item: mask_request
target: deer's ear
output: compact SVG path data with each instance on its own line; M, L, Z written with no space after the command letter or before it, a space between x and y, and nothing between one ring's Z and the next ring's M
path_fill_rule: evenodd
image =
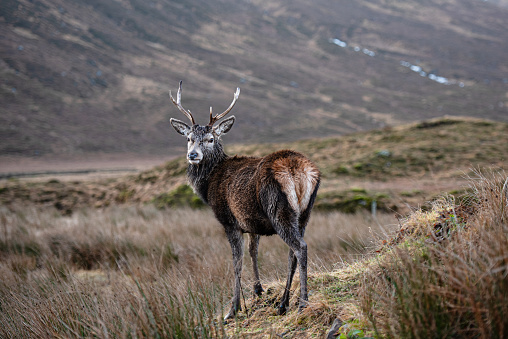
M223 134L227 133L232 127L235 121L235 117L233 116L230 117L222 121L220 124L213 128L213 130L216 134L216 135L220 137Z
M171 118L170 121L171 124L176 131L180 134L184 136L187 136L191 131L191 127L189 126L185 123L177 119Z

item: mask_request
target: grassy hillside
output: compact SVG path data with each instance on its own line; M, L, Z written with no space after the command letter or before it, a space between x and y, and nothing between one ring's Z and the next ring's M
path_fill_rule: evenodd
M507 122L506 82L508 78L506 59L506 2L469 0L425 1L360 0L356 1L257 1L241 2L230 0L147 1L3 0L0 5L0 154L35 156L47 154L92 154L96 152L157 154L175 152L181 141L170 129L167 118L180 115L168 100L167 90L176 89L179 79L184 81L184 105L196 113L198 122L206 118L210 104L217 111L227 106L236 87L241 87L242 93L235 111L239 120L230 140L243 143L281 142L348 133L432 118L446 114L486 118Z
M323 179L316 204L316 209L352 212L364 209L369 210L374 199L378 208L385 211L407 213L410 207L422 204L445 191L459 195L464 190L465 178L475 168L508 168L506 149L508 142L508 124L483 120L446 117L413 124L331 138L313 139L285 144L271 144L225 147L230 155L238 154L260 156L280 148L289 148L301 151L308 155L317 163L323 174ZM187 164L183 156L151 170L124 177L99 181L60 181L55 179L44 182L30 182L13 179L0 182L0 201L4 204L23 204L29 201L38 205L55 207L65 214L86 206L101 207L125 203L153 203L159 207L193 206L198 207L203 205L186 185L185 172Z

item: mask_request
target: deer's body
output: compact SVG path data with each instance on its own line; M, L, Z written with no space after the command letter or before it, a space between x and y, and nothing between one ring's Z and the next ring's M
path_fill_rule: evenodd
M191 119L192 127L176 119L170 119L175 130L188 138L188 151L187 156L189 163L187 173L190 184L203 201L211 207L217 219L223 226L232 249L235 273L235 288L232 307L225 319L233 317L240 308L241 276L243 253L243 233L250 233L249 252L252 258L255 278L254 290L259 296L262 292L257 265L257 252L260 235L278 235L289 245L288 276L285 291L280 304L280 314L285 313L289 302L289 292L298 261L300 272L300 308L305 307L307 302L307 246L303 239L305 230L320 182L320 171L310 160L300 153L288 150L278 151L261 158L238 156L230 157L225 154L219 139L221 135L227 133L234 123L234 117L230 117L214 128L212 124L229 112L238 97L239 89L235 95L235 99L227 111L214 118L210 115L210 122L208 126L200 126L195 124L190 112L184 110L180 103L180 88L177 102L172 98L181 111Z
M200 198L211 207L216 217L223 225L233 222L244 233L249 233L261 235L273 235L277 233L272 223L270 215L279 208L278 204L284 204L286 208L291 209L295 216L304 215L311 200L313 201L319 180L319 170L302 154L288 150L282 150L262 158L246 157L239 156L231 157L224 155L215 165L208 168L204 163L200 166L190 164L187 173L191 185Z

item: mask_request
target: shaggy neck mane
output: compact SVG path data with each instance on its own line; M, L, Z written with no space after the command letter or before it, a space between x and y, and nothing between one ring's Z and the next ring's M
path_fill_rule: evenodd
M196 194L198 194L203 201L208 204L208 200L207 196L209 176L213 171L217 165L221 163L228 158L223 149L223 145L218 142L217 143L211 152L203 155L203 160L197 165L189 164L187 170L187 175L190 183L192 187Z

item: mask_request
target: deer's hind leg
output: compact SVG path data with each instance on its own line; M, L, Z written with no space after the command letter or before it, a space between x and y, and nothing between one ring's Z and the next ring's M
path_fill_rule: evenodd
M252 261L253 271L255 279L254 284L254 293L260 297L263 291L264 291L260 282L259 272L258 265L258 249L260 236L256 234L249 234L249 253L251 257Z
M279 308L279 314L284 314L289 304L289 300L290 290L294 274L296 270L296 266L298 263L300 280L300 291L299 308L302 309L307 306L308 301L307 284L307 245L303 239L303 234L304 230L299 227L299 219L298 214L293 211L289 208L281 208L272 222L277 233L290 248L288 258L288 275L285 290Z
M288 258L288 273L287 280L283 296L279 305L279 315L285 314L289 306L289 302L290 290L296 269L297 263L297 258L292 249L290 247Z
M277 220L274 222L279 224L277 234L290 246L288 258L288 273L287 280L283 296L279 308L279 315L286 313L289 303L290 289L296 269L297 263L299 264L300 274L300 287L301 285L299 308L300 310L307 306L308 301L307 282L307 245L303 239L310 216L313 204L315 200L317 189L316 187L306 208L300 215L288 207L280 209L277 215Z
M290 248L288 259L288 275L285 289L279 309L280 314L285 313L289 303L289 297L292 280L298 263L299 268L300 288L299 310L306 307L308 303L307 280L307 245L303 238L305 230L316 195L320 180L316 179L309 196L308 189L311 189L310 185L302 186L288 173L281 172L271 186L267 185L264 190L260 191L260 196L265 197L263 206L274 230ZM299 195L301 197L308 197L305 204L298 200ZM298 192L296 189L297 185L299 188Z

